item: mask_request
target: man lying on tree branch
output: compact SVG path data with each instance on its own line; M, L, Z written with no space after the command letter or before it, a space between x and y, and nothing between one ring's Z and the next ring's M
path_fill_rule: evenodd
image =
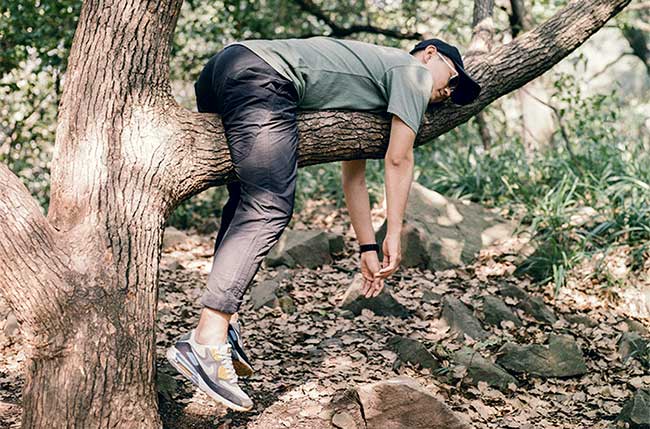
M342 178L345 197L361 252L362 292L367 297L377 296L383 288L384 280L398 269L401 257L400 232L413 174L413 144L428 105L450 99L457 105L469 104L479 96L480 87L466 72L458 49L438 39L430 39L419 43L409 52L363 42L320 37L306 39L250 40L230 44L208 61L195 84L198 111L220 114L237 180L228 184L229 198L224 207L216 243L212 270L201 303L204 307L197 327L179 338L166 354L172 365L213 398L236 410L251 410L253 403L237 384L238 376L252 375L253 369L243 349L238 323L232 317L239 309L244 294L266 255L275 244L292 217L297 174L298 135L297 110L346 109L392 113L389 145L385 158L385 179L388 227L382 246L383 260L380 265L371 218L365 178L365 160L342 161Z

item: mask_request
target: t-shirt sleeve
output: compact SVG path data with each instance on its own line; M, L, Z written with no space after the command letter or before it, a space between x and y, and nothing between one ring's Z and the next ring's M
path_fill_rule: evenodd
M390 69L386 72L384 80L388 96L387 111L388 112L396 115L412 129L417 134L424 117L430 98L433 85L433 80L426 67L410 66L397 66Z

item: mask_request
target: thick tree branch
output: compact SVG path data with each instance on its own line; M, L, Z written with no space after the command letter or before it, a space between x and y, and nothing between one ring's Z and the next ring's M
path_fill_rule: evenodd
M572 2L536 28L487 54L469 57L466 66L469 73L476 78L483 88L480 96L472 105L459 107L448 102L433 108L426 116L415 144L419 146L467 121L496 99L517 89L544 73L577 48L628 4L631 0L578 0ZM323 112L302 112L299 116L300 141L299 166L350 159L383 158L388 144L389 124L386 116L362 112L327 111ZM180 167L177 172L179 182L172 199L178 201L211 186L223 184L234 178L219 116L208 114L190 114L184 109L177 109L172 115L178 125L176 151Z
M64 247L65 240L52 228L23 184L5 165L0 163L0 232L0 292L8 301L22 325L29 344L39 347L44 346L43 341L47 341L53 332L64 332L61 303L65 301L64 294L69 293L65 279L69 273L70 260Z

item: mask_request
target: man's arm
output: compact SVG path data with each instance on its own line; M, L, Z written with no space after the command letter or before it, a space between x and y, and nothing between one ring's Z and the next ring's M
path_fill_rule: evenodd
M367 244L376 242L371 220L369 198L365 178L365 173L366 159L358 160L342 161L342 181L345 198L353 227L359 244Z
M413 177L414 158L413 153L413 147L416 133L397 116L393 114L392 118L389 145L385 157L385 185L387 209L387 235L400 235L410 187Z

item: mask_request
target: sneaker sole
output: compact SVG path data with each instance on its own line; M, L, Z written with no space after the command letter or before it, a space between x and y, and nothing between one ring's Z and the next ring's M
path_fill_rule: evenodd
M237 411L247 411L252 410L253 406L246 408L234 403L212 391L202 379L195 373L191 370L191 366L179 352L172 346L166 351L166 358L173 367L195 385L213 399Z

